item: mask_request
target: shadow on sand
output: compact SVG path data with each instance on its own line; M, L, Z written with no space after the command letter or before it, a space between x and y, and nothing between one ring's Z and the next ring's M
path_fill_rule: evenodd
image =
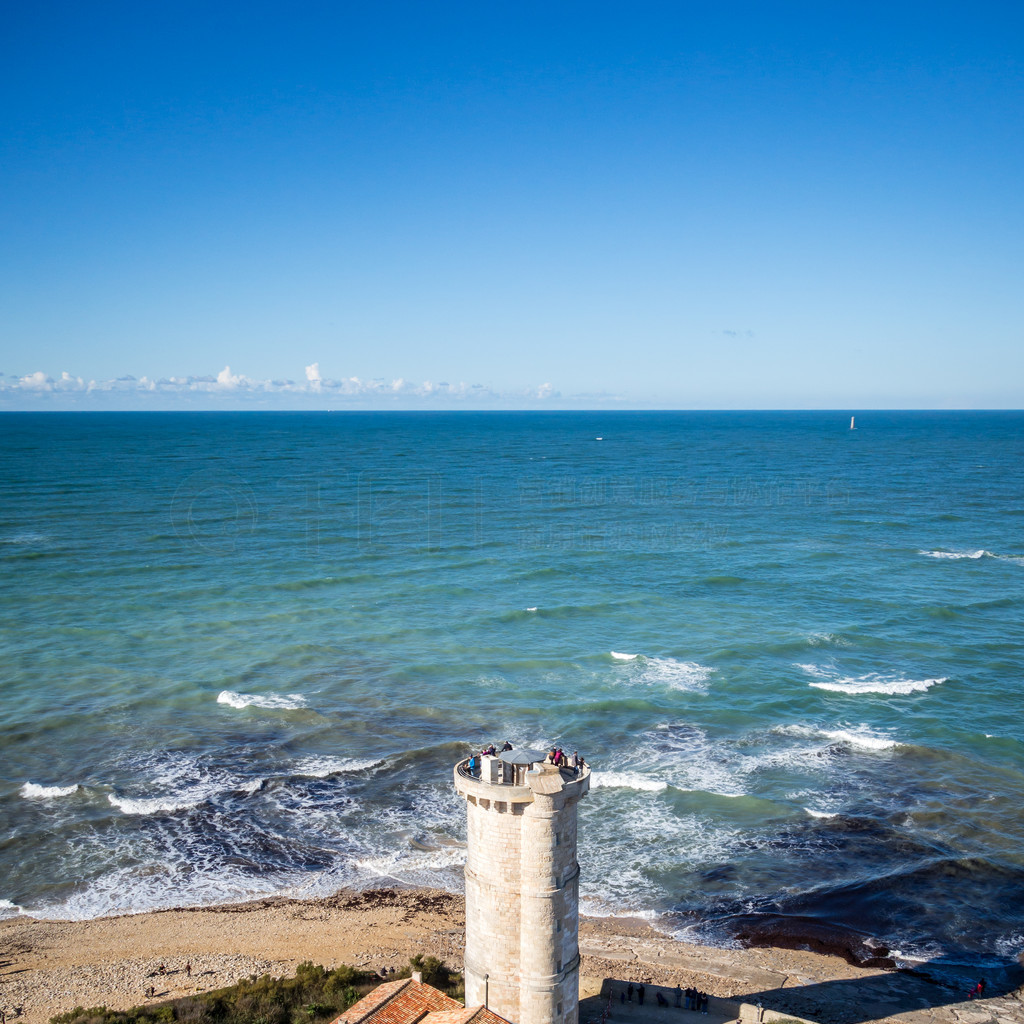
M708 1015L676 1007L675 987L647 984L644 1004L640 1005L636 991L631 1002L623 998L630 980L605 977L600 991L580 1000L580 1024L602 1024L606 1022L674 1021L680 1024L724 1024L733 1020L751 1024L793 1017L825 1024L862 1024L900 1014L910 1022L918 1012L922 1021L934 1019L932 1011L945 1007L957 1007L960 1013L969 1008L975 1020L1015 1019L1024 1021L1024 1004L1013 998L1009 1007L1002 1000L1024 984L1024 968L1012 961L978 973L978 969L939 958L909 969L882 972L865 970L862 977L798 984L791 979L785 987L762 989L736 987L730 998L710 997ZM983 997L969 1004L969 993L982 977L986 981ZM666 1005L658 1004L659 992Z

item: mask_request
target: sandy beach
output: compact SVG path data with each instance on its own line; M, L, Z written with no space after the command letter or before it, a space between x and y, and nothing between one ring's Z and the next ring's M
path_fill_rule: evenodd
M344 963L376 970L404 966L413 954L432 954L461 969L464 918L462 897L434 890L380 889L304 901L272 899L228 906L165 911L84 921L46 921L23 917L0 922L0 1010L25 1024L45 1024L53 1015L81 1005L124 1008L224 986L253 974L289 975L305 959L331 967ZM611 1020L633 1021L690 1018L687 1011L620 1003L617 992L629 980L670 987L694 985L713 995L711 1021L733 1019L725 999L763 1005L771 1018L773 1010L831 1024L895 1020L908 1024L941 1021L975 1024L1024 1022L1024 990L1015 971L989 976L985 999L967 1001L968 978L939 980L924 971L912 973L853 967L843 959L803 950L710 948L677 942L636 919L583 919L580 936L582 1009L581 1024L613 995ZM155 984L156 997L144 995Z

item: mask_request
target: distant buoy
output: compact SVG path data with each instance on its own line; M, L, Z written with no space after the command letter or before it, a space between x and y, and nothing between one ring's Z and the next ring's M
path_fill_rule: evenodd
M595 440L598 441L602 441L603 439L603 437L596 437Z

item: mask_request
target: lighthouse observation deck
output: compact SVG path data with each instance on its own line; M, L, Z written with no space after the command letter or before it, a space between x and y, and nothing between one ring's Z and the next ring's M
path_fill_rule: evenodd
M547 759L547 752L542 750L521 749L507 751L493 755L476 755L458 762L455 768L455 787L463 795L515 803L531 801L535 793L552 793L568 789L577 799L587 793L590 787L590 766L585 765L578 769L553 766ZM491 787L501 787L500 793L491 791Z

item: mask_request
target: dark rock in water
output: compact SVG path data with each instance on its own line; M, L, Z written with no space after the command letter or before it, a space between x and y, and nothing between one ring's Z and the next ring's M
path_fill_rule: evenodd
M715 881L722 881L731 879L735 877L737 873L735 865L731 863L722 863L709 868L701 873L702 880L706 882Z
M853 966L870 967L896 971L897 966L886 946L875 943L869 936L806 917L765 914L748 914L732 917L731 922L733 937L747 947L756 946L796 949L807 949L824 954L841 957Z

